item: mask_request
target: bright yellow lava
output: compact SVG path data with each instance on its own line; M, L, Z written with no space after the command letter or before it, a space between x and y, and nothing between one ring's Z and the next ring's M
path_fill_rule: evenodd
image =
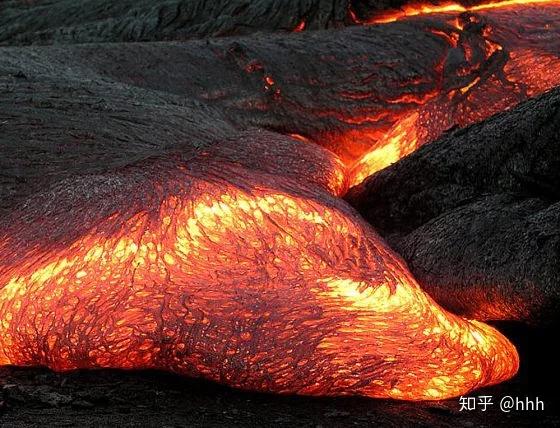
M349 173L349 185L353 186L361 183L364 179L373 174L396 162L405 156L416 150L418 141L416 126L416 122L418 118L418 114L414 112L403 119L399 120L395 126L385 137L380 140L380 144L365 154L354 164Z
M472 12L513 7L527 5L539 5L543 4L550 5L560 4L560 0L506 0L502 1L490 2L471 6L465 6L452 2L440 5L422 4L403 5L400 10L393 11L379 16L372 19L370 23L388 23L397 21L404 18L422 15L426 15L459 12L457 13L468 12Z

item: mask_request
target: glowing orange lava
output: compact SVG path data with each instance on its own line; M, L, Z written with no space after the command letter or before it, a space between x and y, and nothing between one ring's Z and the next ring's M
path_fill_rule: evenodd
M403 263L358 214L336 195L344 182L344 166L332 155L314 145L291 139L273 144L275 151L261 158L254 156L271 150L269 144L245 138L243 157L235 156L240 144L231 142L180 158L149 160L119 172L63 184L36 198L3 224L0 245L0 364L43 365L58 370L105 367L131 369L154 368L213 380L235 387L261 391L315 395L360 395L415 400L443 399L467 393L475 388L503 381L516 374L519 362L515 347L495 329L475 321L468 321L443 310L421 290ZM92 190L109 192L96 199L89 196ZM74 226L80 230L70 239L65 231Z
M365 178L397 161L403 157L413 152L417 147L418 140L417 135L416 123L418 119L418 113L414 112L403 119L398 121L395 127L380 140L380 145L370 150L355 163L349 174L349 184L352 186L361 183Z
M36 194L9 218L0 220L0 364L43 365L58 370L104 367L131 369L154 368L213 380L235 387L260 391L317 395L356 395L413 400L443 399L467 393L473 389L507 380L516 373L520 361L513 345L492 327L447 313L422 291L402 261L352 208L339 198L349 187L406 155L450 127L470 124L560 83L560 57L535 41L513 36L508 17L496 13L530 5L559 5L559 0L511 0L466 8L456 4L405 7L402 11L374 19L376 24L415 16L443 14L439 21L422 20L431 36L446 43L444 57L434 61L437 90L400 94L384 101L387 110L363 111L352 117L333 117L348 126L340 145L356 144L345 165L333 154L311 143L317 136L293 134L290 139L267 133L250 134L177 156L147 160L119 171L59 184L43 194ZM263 75L265 89L280 97L281 75ZM358 93L341 93L341 97L358 102L371 96L366 89ZM487 24L483 14L494 14ZM305 30L304 20L294 30ZM369 140L360 147L360 138Z
M349 178L350 186L357 185L369 176L409 154L417 148L439 136L447 128L469 125L506 109L528 98L542 93L560 84L560 52L548 51L550 44L546 42L547 32L554 23L554 16L560 17L560 0L508 0L467 7L454 3L449 3L437 6L420 4L403 6L400 11L394 11L375 18L370 23L380 24L415 17L419 20L426 17L440 16L439 24L431 28L433 21L423 21L431 33L445 41L449 45L447 58L443 58L439 70L443 82L453 71L456 81L463 84L441 85L436 93L428 92L424 98L416 96L414 109L409 108L399 117L395 119L392 127L381 132L382 126L375 127L373 118L371 129L347 131L339 145L355 147L360 156L356 159L345 159L351 172ZM526 10L523 18L518 9L532 5L541 5L549 14L539 11L538 20L535 10ZM395 113L376 110L377 119L386 119ZM545 36L541 39L528 37L535 29ZM344 118L345 123L363 124L358 118ZM514 13L515 25L510 25Z
M451 2L438 5L417 3L413 4L403 5L401 9L382 14L372 19L370 23L388 23L403 19L403 18L424 15L461 12L474 12L495 9L511 8L516 6L550 4L560 4L559 0L505 0L501 1L493 1L471 6L464 6L457 3Z

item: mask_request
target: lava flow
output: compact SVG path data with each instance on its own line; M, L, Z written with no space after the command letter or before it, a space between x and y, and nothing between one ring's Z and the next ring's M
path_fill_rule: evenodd
M514 346L496 330L476 321L468 321L443 310L419 288L404 264L356 212L336 196L344 186L344 168L337 158L318 146L265 133L240 136L238 141L225 141L204 150L145 161L120 171L64 182L33 198L1 224L0 257L0 363L25 366L40 365L63 371L84 368L160 369L213 380L239 388L261 391L315 395L360 395L415 400L441 399L467 393L471 389L504 381L517 373L518 357Z
M129 369L155 368L213 380L235 387L260 391L317 395L356 395L413 400L449 398L511 378L520 364L514 346L494 328L447 313L421 290L402 261L352 208L338 197L348 188L452 128L473 123L560 84L560 43L546 37L548 28L559 29L560 0L514 0L470 7L413 8L366 23L378 25L403 20L439 50L438 59L428 66L429 79L391 69L397 88L388 98L369 93L379 73L359 79L359 93L348 83L340 93L341 98L381 105L377 111L353 110L319 112L339 127L332 135L347 133L338 143L341 148L362 137L377 141L373 149L355 156L345 167L333 153L307 142L331 131L320 128L295 139L264 132L250 132L206 147L152 159L105 174L66 181L33 196L7 218L0 220L0 364L43 365L58 370L107 367ZM248 69L251 75L259 70L259 88L264 88L275 106L291 93L281 88L284 79L255 64ZM227 58L240 62L248 50L235 45ZM300 107L312 120L317 109ZM304 22L295 31L305 31Z
M533 5L545 5L557 2L557 0L496 0L498 1L483 2L469 6L465 6L454 2L443 3L438 5L433 4L413 3L403 5L401 9L380 14L368 22L375 23L387 23L394 22L401 19L409 17L445 13L468 12L485 11L485 10L511 8L516 6Z
M343 138L339 145L358 146L354 141L367 140L378 140L358 158L347 162L351 170L350 185L357 185L367 177L405 156L424 144L435 139L447 129L457 126L464 127L511 107L528 98L542 93L560 84L560 46L558 42L560 15L560 0L508 0L467 7L452 3L437 6L420 4L405 6L400 10L383 14L364 24L384 25L392 22L404 20L425 26L434 36L439 37L448 45L445 55L441 58L436 70L441 77L437 90L427 93L422 98L416 97L406 100L406 96L399 99L401 113L388 110L384 114L376 113L385 120L392 117L393 125L379 135L379 130L353 130L346 133L353 138Z

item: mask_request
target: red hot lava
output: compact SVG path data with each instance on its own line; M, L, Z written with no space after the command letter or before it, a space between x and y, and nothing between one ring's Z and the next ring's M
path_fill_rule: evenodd
M560 45L557 39L558 32L552 32L547 39L547 29L557 28L560 20L560 0L510 0L483 4L467 8L458 4L405 6L402 10L385 14L373 19L369 24L381 25L400 20L415 20L429 26L431 32L444 40L449 45L446 55L439 61L438 70L441 75L440 89L426 94L423 98L409 99L411 108L404 109L402 114L388 111L383 116L396 116L392 128L380 135L376 135L377 143L359 158L350 162L350 185L357 185L367 177L410 153L423 144L432 140L448 128L455 126L464 126L474 123L513 106L521 101L544 92L560 84ZM360 133L369 140L373 130L348 132L352 139L341 144L353 145L352 141L360 140Z
M513 12L521 27L545 23L558 15L555 2L541 2L544 14L513 1L458 16L449 9L417 18L430 23L433 33L450 46L438 65L444 90L396 100L413 106L398 114L393 127L374 149L358 160L350 176L336 156L306 142L264 134L240 136L244 144L228 140L206 150L144 162L121 171L62 183L43 194L35 195L0 227L0 364L44 365L57 370L104 367L133 369L154 368L211 379L236 387L263 391L320 395L359 395L415 400L448 398L508 379L518 371L518 357L514 346L496 330L482 323L463 319L443 310L421 290L402 261L355 211L335 196L343 192L349 179L354 185L373 172L407 154L449 126L468 124L559 83L558 62L557 52L535 49L529 36L525 41L511 37L508 20ZM270 89L276 86L273 78L265 75L264 84ZM518 7L529 12L517 15Z
M335 156L315 145L261 134L241 136L244 142L226 141L201 153L191 153L183 158L155 160L115 173L64 183L30 202L3 224L1 241L0 340L1 364L42 365L58 370L105 367L130 369L153 368L210 379L243 389L316 395L361 395L415 400L447 398L508 379L515 374L519 364L516 350L501 333L478 321L468 321L443 310L421 290L405 266L361 217L337 196L344 184L344 167ZM98 189L97 198L90 198L91 189Z

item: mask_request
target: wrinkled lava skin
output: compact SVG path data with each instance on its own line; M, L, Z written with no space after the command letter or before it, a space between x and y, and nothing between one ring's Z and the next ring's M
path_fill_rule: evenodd
M447 398L508 379L518 371L518 357L514 346L495 329L475 321L468 321L444 311L419 288L405 266L358 214L336 195L344 188L344 166L331 154L314 145L278 137L272 150L265 132L255 136L247 134L202 150L184 151L177 155L149 159L115 172L64 182L30 198L13 217L3 220L0 250L0 363L25 366L42 364L55 370L106 367L131 369L156 368L209 379L236 387L261 391L318 395L359 395L415 400ZM239 155L239 142L246 148Z
M57 47L48 48L48 55L66 63L93 70L128 85L168 92L209 104L223 112L231 122L241 127L253 126L299 137L327 148L340 156L351 170L349 182L353 185L441 136L447 129L470 125L560 85L560 0L517 0L511 3L501 2L492 8L488 4L469 9L460 6L402 16L383 17L338 30L304 32L230 39L212 39L211 43L202 42L159 44L131 44L123 51L118 45Z
M419 23L429 32L445 40L447 47L435 68L442 76L435 90L428 92L422 97L400 97L404 103L401 115L379 140L351 165L350 185L357 185L369 176L409 154L427 142L433 141L449 128L468 126L514 106L522 101L540 94L560 85L560 45L559 40L560 0L507 0L495 2L486 2L469 7L453 3L438 6L430 5L405 6L399 11L389 12L360 25L376 24L387 25L396 21Z
M421 290L402 261L361 217L338 196L374 172L399 159L452 126L473 123L560 83L559 47L557 40L542 38L542 31L558 17L558 5L551 1L542 6L480 10L458 16L455 12L404 19L395 32L421 33L438 51L435 63L423 61L419 74L429 67L428 81L388 76L383 84L374 74L346 85L335 79L332 88L349 87L334 98L320 79L302 79L289 60L281 69L272 58L261 62L250 57L266 58L267 43L257 39L252 51L240 43L198 47L217 53L201 57L230 67L200 67L224 70L223 82L243 81L248 88L256 80L260 87L229 98L218 89L201 85L202 92L187 94L227 111L228 119L240 126L256 125L295 135L297 139L252 131L207 147L151 158L110 172L63 181L30 197L27 202L0 221L0 364L44 365L56 370L104 367L135 369L156 368L209 379L240 388L270 392L321 395L353 395L414 400L450 398L512 377L520 364L514 346L492 327L447 313ZM387 31L376 27L370 31L341 30L339 41ZM181 95L181 79L174 79L165 90ZM293 38L285 43L286 58L303 39ZM295 89L299 85L321 88L314 97ZM317 61L317 75L322 78L333 73ZM344 158L345 165L335 155L310 143L320 143ZM150 88L149 74L133 78ZM380 97L386 85L396 97ZM323 108L331 102L341 111Z

